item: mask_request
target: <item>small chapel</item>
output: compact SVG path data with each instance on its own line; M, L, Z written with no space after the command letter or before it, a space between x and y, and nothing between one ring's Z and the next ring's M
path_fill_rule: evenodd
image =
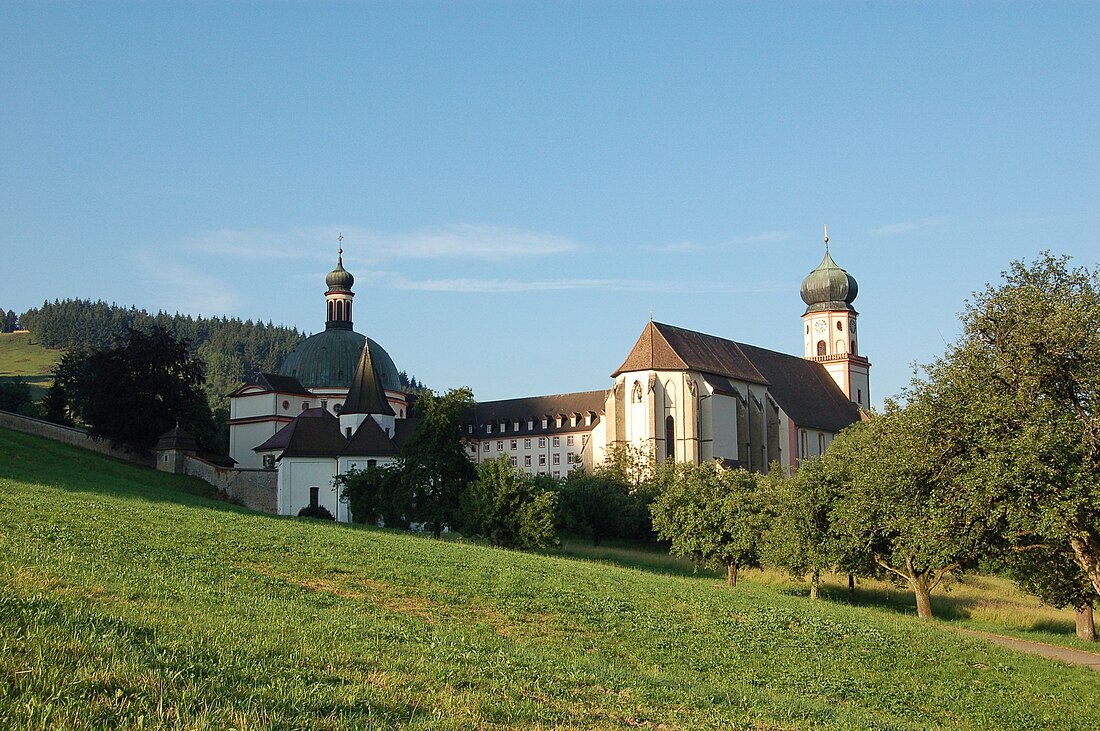
M467 414L463 432L469 456L474 463L506 456L518 472L562 478L571 470L598 466L616 445L630 445L664 460L699 462L716 460L729 467L765 472L775 463L790 474L804 459L821 455L838 432L858 420L870 403L869 362L858 346L855 279L832 259L825 236L825 258L804 279L799 292L806 308L801 316L804 353L798 357L654 321L648 322L623 362L611 372L612 386L604 390L479 402ZM265 374L231 394L230 448L239 468L277 469L277 513L287 515L322 508L340 522L352 519L332 485L333 478L350 470L394 463L415 425L411 395L402 391L397 369L385 349L352 327L353 275L343 268L341 247L335 269L325 277L326 329L300 342L275 374Z

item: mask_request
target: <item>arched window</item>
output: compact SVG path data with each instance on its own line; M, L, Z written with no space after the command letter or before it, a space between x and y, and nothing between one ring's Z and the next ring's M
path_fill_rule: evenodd
M665 434L666 456L666 460L675 460L675 421L673 415L668 415L665 420Z
M843 354L845 351L845 342L842 338L836 341L836 350L837 354Z
M843 325L842 321L837 321L836 325L838 331L843 331Z
M854 339L851 342L851 347L850 351L852 355L857 355L856 342Z
M634 403L642 403L642 387L639 381L635 381L632 389L631 402Z
M329 322L334 320L334 300L329 300L327 304L327 312Z
M825 356L827 353L827 346L825 340L820 340L817 344L817 356Z
M346 303L346 315L345 319L350 322L352 319L352 303L349 299Z

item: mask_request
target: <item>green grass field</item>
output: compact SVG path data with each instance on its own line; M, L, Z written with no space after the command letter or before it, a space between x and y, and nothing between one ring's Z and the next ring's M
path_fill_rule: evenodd
M30 385L33 400L40 400L52 382L51 371L62 355L62 351L49 349L33 343L31 336L26 333L0 333L0 381L10 381L19 376Z
M808 600L775 586L746 582L730 593L709 575L677 575L561 556L540 556L327 523L256 515L209 499L203 482L163 475L0 429L0 729L396 729L730 729L846 728L857 729L1085 729L1100 726L1100 674L997 648L893 611Z
M1036 597L1023 593L1009 580L1002 577L972 574L960 577L933 592L932 599L936 620L947 628L955 627L992 632L1022 639L1100 653L1099 645L1076 639L1074 612L1068 608L1058 609L1042 604ZM689 561L669 555L658 547L623 543L595 547L577 538L563 541L562 554L609 564L673 575L710 577L715 581L725 581L724 572L695 569ZM890 582L859 578L854 593L854 604L907 615L916 615L915 600L908 588ZM791 579L785 572L766 570L743 570L738 582L767 586L791 596L808 596L808 583ZM822 599L847 602L847 576L828 574L821 578Z

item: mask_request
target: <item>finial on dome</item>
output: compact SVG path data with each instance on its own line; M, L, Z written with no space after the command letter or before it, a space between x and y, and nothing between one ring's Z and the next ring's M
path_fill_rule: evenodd
M343 236L341 231L338 236L338 264L342 265L342 246Z
M824 224L824 241L827 254L829 250L829 240L828 233L827 224Z

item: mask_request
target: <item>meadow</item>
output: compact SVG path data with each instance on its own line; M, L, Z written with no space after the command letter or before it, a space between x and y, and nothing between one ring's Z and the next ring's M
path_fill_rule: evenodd
M29 333L0 333L0 381L10 381L19 377L30 386L32 399L39 400L44 396L52 381L51 371L64 351L49 349L34 343Z
M743 582L731 593L712 577L676 568L626 567L620 561L529 554L331 523L258 515L212 499L208 486L190 478L160 474L22 434L0 430L0 728L11 729L468 729L731 729L1080 729L1100 726L1100 674L996 647L882 607L811 601L780 582Z

